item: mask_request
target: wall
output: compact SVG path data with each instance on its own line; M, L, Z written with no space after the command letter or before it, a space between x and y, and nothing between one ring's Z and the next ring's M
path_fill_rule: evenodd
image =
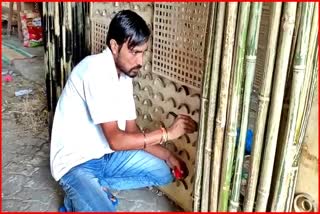
M300 193L304 192L309 194L317 203L319 197L318 188L318 166L319 160L318 162L319 157L318 150L319 143L318 138L318 86L314 97L308 125L304 142L302 149L302 154L299 167L298 180L297 179L296 193Z

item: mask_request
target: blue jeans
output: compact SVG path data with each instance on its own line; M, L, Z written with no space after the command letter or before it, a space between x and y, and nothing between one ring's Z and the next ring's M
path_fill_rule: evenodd
M139 188L149 186L159 186L168 184L173 181L171 171L167 164L162 160L142 150L134 150L132 151L120 151L105 155L101 158L88 161L73 168L60 179L59 183L65 192L64 205L67 211L116 211L116 206L111 202L109 190L122 190Z

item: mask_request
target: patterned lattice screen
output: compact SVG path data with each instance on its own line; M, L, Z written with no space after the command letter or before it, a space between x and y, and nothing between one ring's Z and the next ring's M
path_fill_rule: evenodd
M91 22L92 24L92 34L91 32L92 38L92 44L91 49L92 53L96 54L101 52L101 51L105 49L106 45L106 38L108 30L108 26L104 23L100 21L95 20Z
M209 7L209 3L191 3L154 3L154 10L153 53L153 72L165 77L173 81L192 88L199 90L201 87L202 74L204 67L205 57L205 44Z

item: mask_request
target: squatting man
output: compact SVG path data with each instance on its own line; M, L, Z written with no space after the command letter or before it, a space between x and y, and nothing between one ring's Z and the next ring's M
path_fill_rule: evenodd
M166 185L173 181L172 169L176 168L186 177L188 173L186 165L181 159L161 145L165 141L176 139L185 134L196 132L196 122L186 115L178 115L171 126L167 128L163 127L150 132L141 132L136 123L136 111L133 96L132 80L138 73L143 63L143 56L148 46L148 41L151 32L146 23L138 14L129 10L124 10L117 13L111 21L107 36L107 48L101 53L85 57L79 64L75 66L65 86L56 106L52 130L51 141L50 159L51 171L54 178L61 186L65 192L64 203L62 207L65 211L116 211L115 197L111 194L110 190L119 190L139 188L149 186L155 186Z

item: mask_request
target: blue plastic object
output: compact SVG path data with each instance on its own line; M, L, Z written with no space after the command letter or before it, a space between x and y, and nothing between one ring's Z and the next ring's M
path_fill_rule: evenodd
M252 145L253 137L253 131L250 129L248 129L246 135L245 153L245 155L247 155L251 154ZM238 145L240 132L240 128L238 128L237 131L236 145Z
M59 207L58 212L67 212L67 211L64 205L63 205Z

